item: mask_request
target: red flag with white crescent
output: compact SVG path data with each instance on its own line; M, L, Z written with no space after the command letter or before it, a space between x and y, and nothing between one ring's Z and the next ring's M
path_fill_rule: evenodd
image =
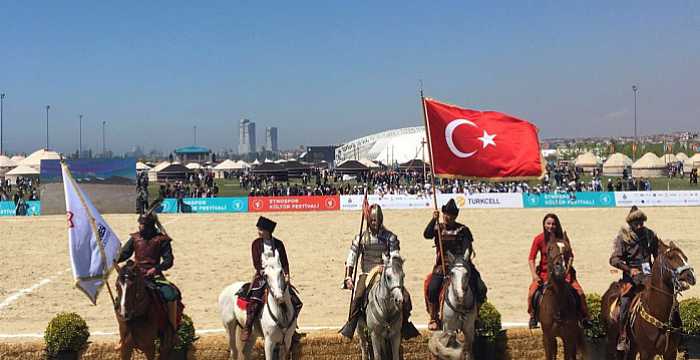
M424 102L433 158L433 168L436 175L456 177L465 177L499 179L530 178L540 177L544 173L537 127L526 121L507 114L493 111L481 111L466 109L425 98Z

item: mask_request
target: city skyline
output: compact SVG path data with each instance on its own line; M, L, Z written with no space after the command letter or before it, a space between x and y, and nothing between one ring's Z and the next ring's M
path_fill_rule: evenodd
M102 150L102 121L107 122L107 149L123 154L137 144L166 151L192 144L192 126L197 126L197 142L212 149L238 149L239 120L253 118L258 128L277 127L284 135L278 142L282 150L304 145L337 144L384 130L423 125L418 89L422 81L426 95L464 107L505 112L532 122L540 128L540 138L588 136L627 136L634 133L634 95L637 94L638 135L700 129L700 104L695 86L700 80L700 48L695 40L700 36L700 4L683 0L660 7L646 0L631 6L596 1L574 4L478 4L440 4L440 11L426 12L423 3L380 4L365 2L330 4L321 2L286 8L266 4L214 2L206 9L183 3L132 6L85 2L73 9L54 4L8 3L0 17L6 31L2 44L7 55L0 60L0 91L3 95L3 150L9 153L32 152L46 143L46 104L50 105L49 126L50 147L68 154L79 149L79 114L83 114L83 149Z

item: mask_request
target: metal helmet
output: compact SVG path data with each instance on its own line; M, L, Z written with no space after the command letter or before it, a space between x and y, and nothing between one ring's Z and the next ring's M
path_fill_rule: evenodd
M147 212L147 213L140 215L138 219L139 224L142 224L148 227L154 227L156 222L156 216L155 214L151 212Z
M383 213L380 205L378 204L374 204L370 206L369 215L369 219L376 221L380 228L383 224Z

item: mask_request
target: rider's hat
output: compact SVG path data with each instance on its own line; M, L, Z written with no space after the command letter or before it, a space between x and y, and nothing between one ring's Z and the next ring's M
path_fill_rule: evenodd
M450 199L446 204L442 206L442 212L448 214L452 215L457 216L459 212L459 208L458 208L454 199Z
M628 223L639 222L643 222L647 221L647 217L641 210L636 207L638 206L632 206L629 213L626 218L626 222Z
M268 231L271 233L273 232L276 226L275 222L265 217L261 216L260 216L257 222L256 227L260 229Z

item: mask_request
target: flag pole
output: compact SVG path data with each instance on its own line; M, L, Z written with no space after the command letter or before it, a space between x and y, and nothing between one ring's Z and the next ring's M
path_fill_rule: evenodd
M114 308L116 309L116 302L108 280L108 274L106 260L106 255L102 239L97 227L94 217L83 196L82 192L79 188L68 167L62 159L61 164L65 169L68 177L77 191L76 192L83 207L86 210L93 233L95 235L102 260L103 272L103 280L107 288Z
M427 144L428 142L431 176L431 183L433 192L434 206L434 210L438 212L437 201L437 189L435 185L435 175L431 135L429 129L429 125L427 111L425 104L425 98L424 96L421 81L420 95L423 112L426 134ZM437 231L435 232L438 244L438 248L441 261L441 267L443 276L446 276L446 270L442 240L440 234L440 218L436 219Z

